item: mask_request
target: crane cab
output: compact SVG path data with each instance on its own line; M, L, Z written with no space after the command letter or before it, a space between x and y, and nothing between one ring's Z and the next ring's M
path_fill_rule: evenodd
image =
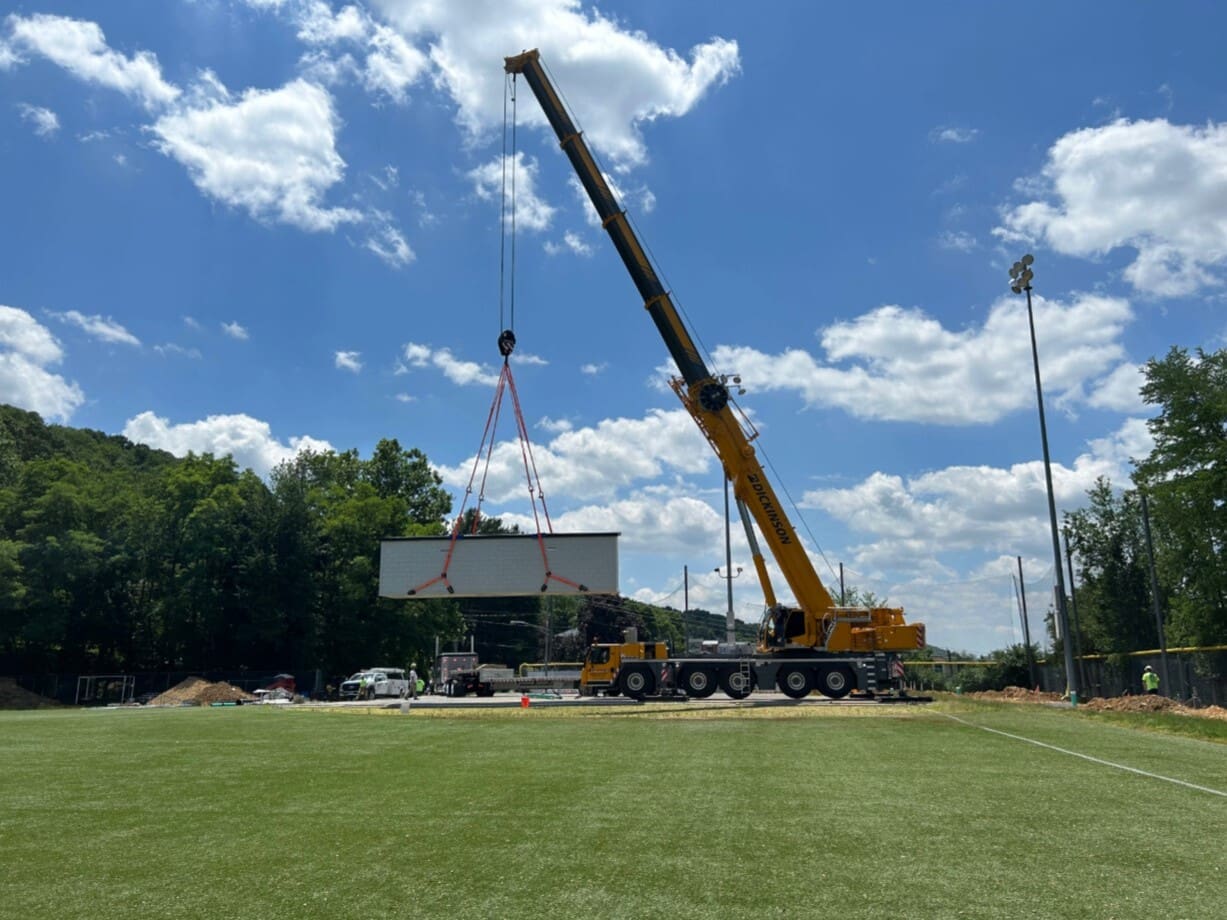
M612 693L617 691L619 674L624 662L667 659L668 655L667 645L663 642L643 642L633 639L620 643L593 643L586 654L580 678L580 695L591 696L601 692Z

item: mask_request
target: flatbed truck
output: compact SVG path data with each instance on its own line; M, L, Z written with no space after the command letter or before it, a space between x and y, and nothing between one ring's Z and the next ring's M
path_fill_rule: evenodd
M464 697L470 695L489 697L498 692L513 692L524 693L550 691L575 690L579 688L582 671L574 667L550 667L545 670L534 670L529 673L521 673L509 667L479 663L478 655L474 652L454 652L441 654L436 662L434 691L448 697Z

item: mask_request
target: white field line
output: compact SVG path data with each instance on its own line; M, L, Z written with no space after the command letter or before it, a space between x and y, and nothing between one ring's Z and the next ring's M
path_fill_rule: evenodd
M1227 792L1169 777L1073 751L1032 739L976 724L946 713L941 713L946 717L963 725L1082 759L1097 764L1174 784L1205 793L1227 798Z

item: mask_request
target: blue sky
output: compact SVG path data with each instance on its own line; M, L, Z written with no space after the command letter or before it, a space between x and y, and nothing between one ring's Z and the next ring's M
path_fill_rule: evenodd
M236 0L86 3L20 1L0 23L0 401L173 451L229 453L261 474L302 447L369 450L383 436L423 449L459 496L470 478L498 373L497 335L511 299L499 262L505 56L537 46L716 370L742 377L759 444L827 583L842 562L848 581L904 606L936 645L982 652L1020 640L1012 576L1022 555L1034 630L1051 597L1052 560L1024 300L1008 292L1006 269L1026 251L1036 254L1035 304L1058 508L1076 509L1098 475L1122 483L1149 446L1137 366L1172 347L1224 347L1223 274L1227 253L1227 88L1220 48L1227 12L1212 3L1098 5L973 3L499 2ZM724 610L723 496L719 465L667 386L668 356L611 245L592 219L526 85L516 99L515 359L512 363L555 531L620 531L623 593L682 607L682 567L690 567L690 605ZM523 469L510 415L503 417L487 487L487 511L532 527ZM733 521L736 615L754 622L761 604L740 527Z

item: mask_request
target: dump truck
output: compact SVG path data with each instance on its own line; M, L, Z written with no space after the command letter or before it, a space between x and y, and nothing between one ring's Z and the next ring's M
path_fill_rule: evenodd
M735 497L766 604L755 645L748 653L676 658L661 653L660 644L632 641L591 647L581 677L581 692L613 691L640 698L677 688L689 696L706 697L718 687L732 698L742 698L757 688L776 688L797 699L817 690L836 699L854 690L876 694L901 685L901 653L925 646L924 624L905 621L902 608L838 606L817 574L807 552L752 447L759 434L733 399L729 376L710 371L672 299L541 62L539 51L531 50L504 59L505 73L526 80L627 270L679 373L670 384L718 457ZM795 605L778 602L754 528L760 532L795 600Z

